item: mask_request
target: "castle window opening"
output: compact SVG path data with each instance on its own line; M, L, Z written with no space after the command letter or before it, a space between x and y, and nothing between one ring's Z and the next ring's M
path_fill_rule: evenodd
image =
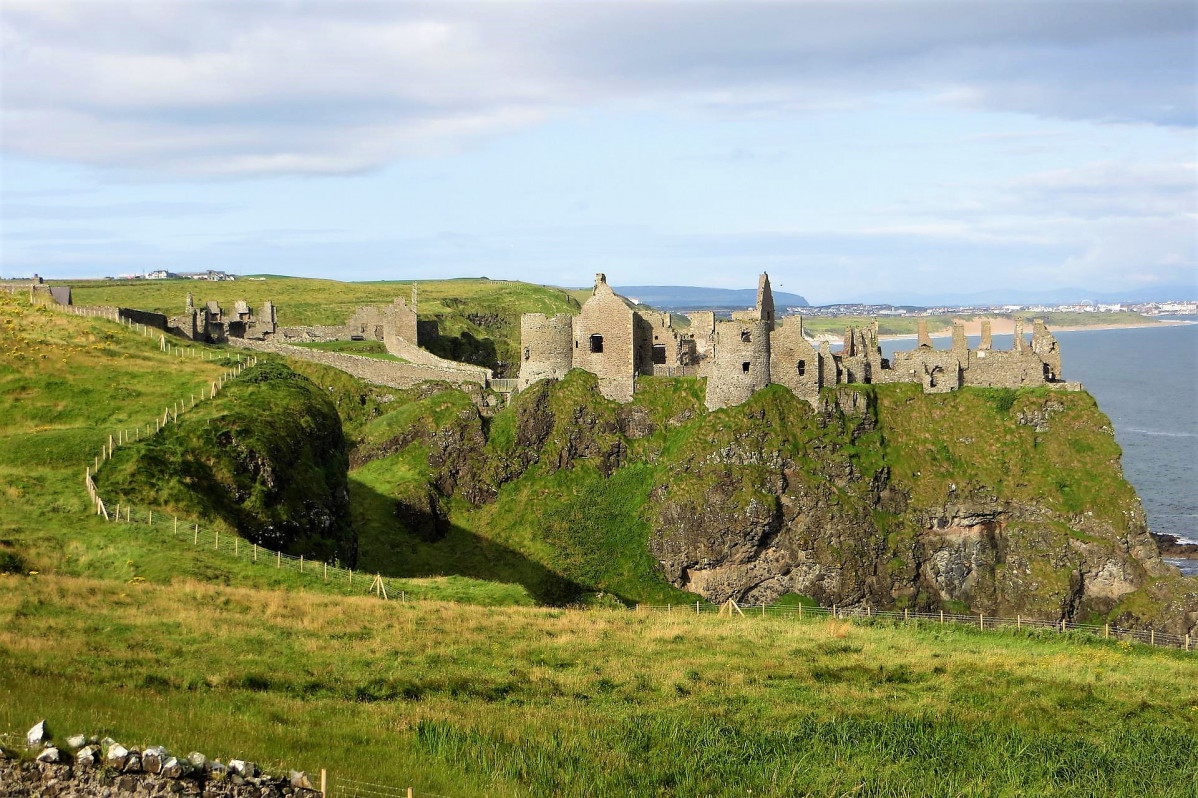
M589 343L591 353L603 353L603 335L595 334L590 336Z
M806 371L806 364L805 360L799 360L797 366L799 376L804 376Z
M742 373L748 373L750 369L750 361L746 361L742 363Z
M652 364L663 365L666 363L666 349L665 345L659 344L654 344L652 348Z
M741 341L747 343L751 343L751 333L747 330L743 330L741 333Z
M523 360L530 360L530 351L529 347L524 347L523 352Z

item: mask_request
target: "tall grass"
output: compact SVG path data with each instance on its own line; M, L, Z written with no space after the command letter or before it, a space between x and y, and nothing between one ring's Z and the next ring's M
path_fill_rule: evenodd
M445 794L630 795L832 794L913 795L1191 795L1198 772L1198 666L1190 655L1095 642L1083 647L1049 638L942 629L847 625L839 621L638 614L629 611L481 608L431 602L408 604L298 592L269 592L180 581L171 585L125 584L58 577L6 578L0 584L0 729L20 731L44 716L62 733L84 728L124 739L311 769Z

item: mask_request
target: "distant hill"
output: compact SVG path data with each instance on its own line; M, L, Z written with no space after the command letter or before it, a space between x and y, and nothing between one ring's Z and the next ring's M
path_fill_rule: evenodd
M663 310L676 311L709 310L734 310L752 307L756 301L756 289L727 289L687 286L612 286L617 293ZM774 305L780 310L787 307L805 307L809 304L803 296L787 292L773 291Z

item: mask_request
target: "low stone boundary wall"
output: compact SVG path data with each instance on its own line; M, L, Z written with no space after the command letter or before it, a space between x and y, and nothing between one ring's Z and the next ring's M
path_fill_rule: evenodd
M400 389L409 388L423 382L442 381L457 385L475 385L486 387L490 376L486 369L463 364L443 365L433 365L395 362L344 353L328 352L273 342L229 338L228 345L302 359L336 368L371 383Z
M110 795L168 796L181 795L202 795L206 798L319 798L325 793L303 772L292 771L286 776L266 775L252 762L232 758L227 764L198 752L175 756L162 746L127 747L112 739L78 734L58 743L52 740L45 721L40 721L26 735L26 756L0 748L0 795L36 798L79 798Z

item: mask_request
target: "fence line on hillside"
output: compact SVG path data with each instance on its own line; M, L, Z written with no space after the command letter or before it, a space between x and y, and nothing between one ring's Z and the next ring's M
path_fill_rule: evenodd
M156 518L153 510L106 502L101 496L95 478L102 466L123 446L157 434L198 404L216 397L230 381L240 376L244 370L257 364L258 357L230 353L218 355L200 347L184 347L168 342L165 335L159 334L159 350L182 358L212 361L227 359L236 360L235 364L199 392L166 406L161 417L156 417L153 424L113 430L91 464L85 466L84 485L95 514L110 522L149 526L153 528L168 527L174 537L190 535L194 546L203 546L245 560L274 566L279 570L289 570L311 574L325 582L341 582L351 588L357 586L384 599L396 598L403 602L408 601L408 591L394 580L377 574L364 574L332 563L289 555L226 533L222 546L220 530L203 528L196 522L159 513ZM94 308L46 305L56 310L80 316L105 318L149 337L153 335L145 325L101 312Z
M155 532L160 531L183 544L190 542L194 549L208 549L248 563L254 563L266 568L290 571L308 575L314 580L330 585L342 585L349 589L405 603L414 598L398 580L374 573L358 571L322 560L290 555L250 541L235 533L225 532L213 527L202 527L199 523L177 516L117 503L108 517L113 524L123 524L132 527L148 527Z
M256 358L245 358L238 354L226 356L228 360L236 358L237 364L222 374L208 386L201 387L198 396L194 393L165 407L162 416L155 418L153 429L147 422L144 436L148 439L172 423L177 422L179 416L207 399L215 398L228 382L238 377L245 369L258 363ZM99 495L94 479L104 463L111 459L117 449L130 442L140 441L143 436L142 425L129 428L121 428L108 434L106 443L102 444L99 454L93 458L93 463L85 467L85 485L95 513L109 519L109 514L106 504ZM189 349L167 346L164 337L160 344L162 350L183 357L201 357Z
M875 619L897 623L921 625L965 625L981 630L1014 629L1033 629L1052 630L1060 633L1075 632L1108 639L1179 649L1190 652L1198 651L1198 642L1189 635L1177 635L1149 629L1131 629L1110 625L1081 624L1065 620L1053 621L1017 616L1013 618L942 612L917 612L909 610L879 610L866 605L857 605L848 608L793 605L743 604L730 600L720 605L701 602L683 605L661 605L637 604L636 611L720 616L769 617L793 618L797 620L820 617L850 620Z

